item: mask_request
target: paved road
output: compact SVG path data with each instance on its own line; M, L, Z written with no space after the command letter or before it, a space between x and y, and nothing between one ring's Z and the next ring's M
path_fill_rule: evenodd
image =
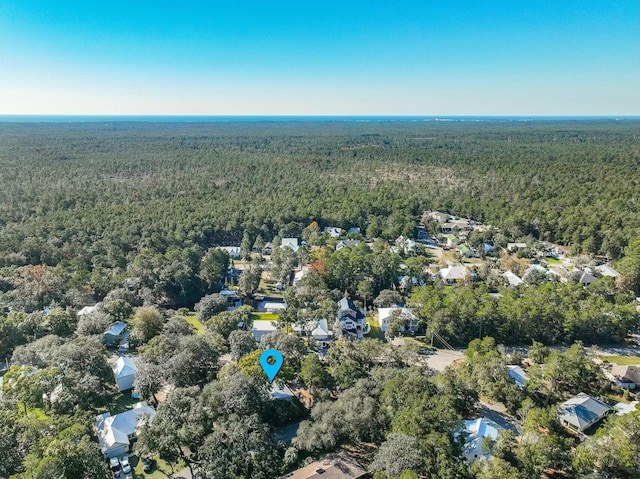
M503 412L504 406L500 404L490 404L480 400L480 405L479 410L481 415L493 421L504 429L512 430L516 435L520 435L519 428L520 426L515 419Z
M276 442L281 443L287 443L291 441L296 437L299 426L301 421L290 425L279 429L275 431L274 436Z
M430 368L439 372L445 371L443 370L455 361L464 357L464 352L458 350L438 349L435 353L431 354L426 357L427 364Z

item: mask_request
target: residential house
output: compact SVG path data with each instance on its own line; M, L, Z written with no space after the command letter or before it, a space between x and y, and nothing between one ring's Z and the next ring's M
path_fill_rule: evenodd
M228 305L227 310L234 310L242 305L242 301L240 297L237 293L237 291L228 289L222 289L219 294L226 298Z
M127 327L126 323L117 321L108 330L104 332L103 337L103 343L108 346L112 346L118 344L121 338L124 334Z
M415 254L416 250L417 243L409 238L405 238L401 236L396 239L395 244L399 251L407 255Z
M474 257L474 253L468 246L464 245L459 245L458 244L457 249L462 256L468 258Z
M531 276L531 275L540 274L545 274L545 275L549 274L549 273L546 268L538 264L532 264L525 270L525 274L524 274L522 279L526 282Z
M564 266L560 265L553 265L549 267L548 273L558 278L562 282L566 283L571 276L571 274Z
M398 306L394 306L387 308L378 308L378 322L382 331L386 332L393 314L397 314L405 321L405 325L399 328L400 332L410 331L414 332L418 330L418 318L413 313L412 309Z
M463 455L468 462L472 462L479 459L487 459L491 455L483 450L483 444L487 441L496 441L499 433L503 428L490 419L482 417L475 420L464 420L464 430L465 440L463 448Z
M451 218L449 214L442 212L437 211L433 211L427 213L428 218L436 221L440 223L447 223L450 219Z
M259 344L261 340L264 335L279 330L278 326L276 321L264 320L257 320L252 322L252 331L255 341Z
M404 291L410 290L412 288L416 286L422 286L425 284L423 279L419 277L413 276L403 275L397 277L398 284L400 289Z
M520 286L523 282L523 280L518 276L514 273L510 271L505 271L501 276L506 279L507 282L510 287L515 287Z
M363 336L368 330L366 319L363 313L355 305L350 298L345 297L339 301L339 308L337 314L336 324L339 328L342 334L351 339L362 339Z
M309 269L303 269L299 271L298 271L294 274L293 285L294 287L298 287L303 278L307 276L310 272Z
M276 400L281 400L291 402L295 396L291 389L284 383L281 387L276 380L271 383L270 393L270 397Z
M350 227L348 231L349 234L359 234L361 233L361 229L358 227Z
M606 417L610 412L611 408L603 402L591 397L585 393L581 393L561 404L558 410L558 416L561 424L570 429L582 433Z
M520 366L516 365L507 365L507 371L509 375L515 382L517 386L521 389L523 389L526 382L529 378L524 370Z
M315 320L310 320L301 325L299 324L293 324L292 329L300 335L307 337L312 344L317 347L323 349L329 346L333 339L333 332L328 327L328 321L325 319L317 319Z
M483 250L487 253L489 254L494 252L495 251L495 247L492 245L488 243L483 243Z
M96 417L95 426L100 448L104 457L109 458L120 456L130 451L130 443L138 434L138 427L142 418L146 416L151 421L155 414L155 410L144 402L139 402L133 406L133 409L120 414L113 416L108 412Z
M321 319L316 322L316 326L312 329L311 334L311 338L317 347L324 348L329 347L329 345L333 339L333 332L329 330L328 325L328 321L325 319Z
M84 316L94 314L92 313L98 312L102 310L102 303L97 303L97 304L90 306L86 306L80 309L76 314L78 319L79 319Z
M296 253L299 248L299 243L298 238L282 238L281 246L279 247L283 248L288 247L294 251Z
M617 415L623 415L638 411L637 410L637 405L640 403L637 401L633 401L629 403L620 402L615 404L613 408L616 412Z
M216 249L220 249L226 251L231 259L235 259L236 260L241 258L241 250L239 246L221 246Z
M447 247L452 248L456 247L459 242L459 240L457 236L453 234L448 234L443 238L445 238Z
M279 478L281 479L363 479L371 476L357 462L343 454L335 454L327 456L323 459L310 464Z
M591 274L585 271L581 272L578 272L579 276L578 282L584 286L587 286L592 283L598 280L597 279L597 278Z
M114 374L117 386L119 391L125 391L133 388L137 369L136 365L131 357L124 356L120 356L113 367Z
M342 228L334 227L325 227L324 229L324 233L327 233L330 237L335 238L337 238L344 234L344 230Z
M456 265L454 266L449 266L446 268L440 269L439 273L441 277L445 282L449 283L453 283L465 280L469 275L469 271L462 265Z
M278 313L285 309L287 307L286 303L280 302L264 302L263 307L264 311L270 313Z
M604 277L604 276L613 277L614 279L619 277L621 273L619 273L608 264L604 264L596 267L595 270L598 274Z
M361 241L355 240L340 240L336 245L336 251L338 251L346 247L355 246L359 245Z
M611 374L614 379L614 385L623 389L636 389L640 383L640 366L634 365L623 366L614 364L611 370Z

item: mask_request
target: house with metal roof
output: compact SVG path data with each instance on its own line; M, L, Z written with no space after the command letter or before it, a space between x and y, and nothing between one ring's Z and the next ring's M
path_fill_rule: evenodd
M123 391L132 389L134 384L137 368L132 358L125 356L120 356L113 367L114 374L117 386L119 391Z
M520 286L523 282L523 281L519 276L514 273L510 271L505 271L501 276L506 279L507 282L510 287L515 287Z
M130 442L138 435L140 423L143 417L147 417L150 421L155 415L155 410L145 402L140 402L133 405L133 409L113 416L108 412L95 417L95 426L100 448L105 458L117 457L130 451Z
M109 346L117 344L121 337L124 333L127 327L126 323L117 321L108 330L104 332L103 337L103 343Z
M507 365L507 371L510 377L515 381L517 386L521 389L524 388L525 382L529 380L529 378L524 370L520 366L514 365Z
M464 421L464 429L465 441L463 447L463 455L467 461L472 462L478 459L486 459L490 456L487 452L483 450L483 444L487 441L496 441L500 432L503 428L493 421L487 418L482 417L475 420L468 420Z
M590 396L585 393L579 393L579 394L560 405L558 411L558 417L561 424L570 429L579 432L583 432L603 419L608 415L611 409L607 404Z

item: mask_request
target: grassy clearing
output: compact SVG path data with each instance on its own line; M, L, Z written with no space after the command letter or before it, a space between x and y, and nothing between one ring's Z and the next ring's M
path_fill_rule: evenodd
M378 323L378 322L371 317L367 317L367 322L370 326L370 331L368 337L385 341L385 336Z
M183 318L195 329L197 334L202 335L205 331L205 327L197 318L197 313L193 312L190 312Z
M136 399L132 397L132 391L125 391L114 396L112 400L103 408L100 408L100 410L104 410L104 412L108 412L112 415L119 414L127 411L131 409L134 404L141 401L141 399Z
M553 265L563 264L562 263L562 261L558 259L550 257L546 257L545 260L548 264Z
M160 479L164 479L179 471L185 467L184 463L180 462L174 465L173 470L171 465L156 455L153 456L156 461L156 464L150 473L146 473L143 469L143 461L136 455L132 455L129 459L134 472L134 477L137 478Z
M250 319L253 321L265 320L266 321L276 321L280 320L278 314L274 313L260 312L255 312L251 314Z
M600 358L603 362L612 363L619 365L635 365L640 364L640 356L604 356Z

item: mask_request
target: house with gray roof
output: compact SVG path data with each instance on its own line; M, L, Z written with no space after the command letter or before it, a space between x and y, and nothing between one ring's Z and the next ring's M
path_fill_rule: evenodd
M579 393L579 394L560 405L558 411L558 417L561 424L570 429L582 433L606 417L610 413L611 409L607 404L590 396L585 393Z
M441 277L445 282L450 283L454 283L458 281L462 281L468 277L469 273L465 266L461 265L456 265L454 266L449 266L446 268L440 269L439 273Z
M608 264L604 264L596 267L595 270L597 273L604 277L604 276L613 277L614 279L620 276L620 273L618 272L614 269Z

